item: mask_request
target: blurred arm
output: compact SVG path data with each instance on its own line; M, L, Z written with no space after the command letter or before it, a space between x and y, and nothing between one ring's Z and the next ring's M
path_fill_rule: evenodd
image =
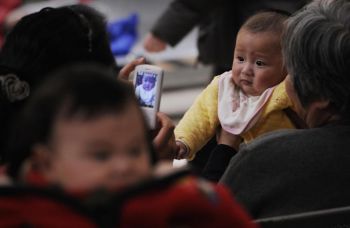
M158 19L156 23L151 30L151 34L164 42L174 46L189 32L197 25L198 25L203 18L208 16L209 13L223 0L218 0L214 1L210 0L174 0L164 12Z

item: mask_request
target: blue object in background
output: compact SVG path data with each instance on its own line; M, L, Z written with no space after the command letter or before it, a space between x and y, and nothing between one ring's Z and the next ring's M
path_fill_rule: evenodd
M114 55L120 57L120 56L124 56L129 53L129 52L133 46L135 44L138 37L137 31L137 27L139 19L137 13L133 13L128 16L128 17L114 21L108 23L107 28L107 29L109 36L111 49Z

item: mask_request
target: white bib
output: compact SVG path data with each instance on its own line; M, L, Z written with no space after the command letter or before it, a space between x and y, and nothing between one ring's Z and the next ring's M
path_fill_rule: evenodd
M258 119L262 109L265 103L267 102L273 91L274 87L270 88L266 90L259 96L251 96L244 94L242 90L232 82L232 75L230 71L224 73L220 76L218 90L218 115L220 123L223 129L233 134L238 135L249 130L255 124Z

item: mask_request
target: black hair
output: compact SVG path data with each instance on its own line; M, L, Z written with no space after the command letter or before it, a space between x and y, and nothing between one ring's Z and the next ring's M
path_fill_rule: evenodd
M0 54L0 66L13 70L21 79L26 81L33 87L40 83L45 75L67 64L71 64L75 62L81 62L92 61L110 67L116 67L115 59L110 49L106 27L105 18L97 11L85 5L74 5L57 8L45 8L38 12L24 17L15 25L13 29L8 35Z
M75 63L90 62L95 62L109 68L113 69L117 76L117 68L115 60L110 48L105 19L99 12L85 5L74 5L57 8L45 8L38 12L25 16L18 22L7 36L4 44L0 53L0 79L9 74L15 75L19 81L28 84L32 93L40 82L41 83L47 74L61 67ZM1 80L0 81L0 156L8 137L8 133L12 124L12 120L20 110L26 101L25 98L14 101L9 101L6 96L2 96L3 84Z
M30 99L24 108L19 119L14 128L13 132L5 158L8 163L8 172L10 176L16 178L21 167L24 161L30 157L30 153L34 145L39 143L48 144L51 136L53 126L58 117L63 118L70 118L79 115L79 118L92 119L105 114L116 114L121 113L131 104L137 105L137 101L132 86L126 82L115 79L113 73L104 68L93 66L82 65L68 68L58 72L51 76L41 85ZM156 155L152 147L150 137L147 132L146 122L143 119L142 111L138 108L140 117L143 121L146 136L148 140L151 162L153 165L156 161Z

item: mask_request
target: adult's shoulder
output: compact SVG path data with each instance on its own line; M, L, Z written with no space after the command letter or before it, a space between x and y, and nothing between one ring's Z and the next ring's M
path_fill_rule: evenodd
M311 146L316 148L317 147L324 144L328 144L331 142L337 142L342 141L350 135L350 125L330 124L329 125L321 127L309 129L289 129L281 130L270 132L260 136L243 147L242 149L252 151L256 150L261 151L266 148L266 149L277 148L284 151L293 150L296 146L300 149L304 146L308 147Z
M277 171L281 173L286 172L286 165L292 163L309 156L312 153L317 153L317 149L313 149L321 146L320 141L324 142L330 140L331 137L325 138L326 129L321 128L317 129L289 129L276 131L265 134L246 144L241 146L238 152L231 160L228 167L221 179L222 182L230 186L233 179L237 183L238 178L242 178L243 183L249 179L253 181L262 174L267 175L265 174L273 175Z
M284 130L279 130L271 132L269 132L258 137L254 140L248 143L249 144L242 145L241 150L254 150L258 148L262 149L265 148L269 148L282 145L280 144L294 141L301 137L305 137L306 136L304 135L309 133L304 129L282 129Z
M223 182L228 184L233 180L237 181L237 178L243 178L246 183L248 178L254 179L262 174L268 178L269 175L275 176L277 172L281 177L283 173L289 175L290 170L295 169L295 164L300 164L300 161L306 161L311 158L319 164L326 162L323 158L327 156L327 162L332 162L337 163L340 156L347 156L343 151L350 148L348 141L350 134L350 126L342 125L331 125L323 127L310 129L299 129L281 130L265 134L245 145L241 146L238 153L232 158L228 167L221 180ZM305 165L305 169L310 169L314 168L310 165Z
M297 130L285 130L273 132L260 137L240 149L238 153L233 157L220 182L228 186L235 195L238 201L243 204L253 217L265 217L291 213L318 207L330 208L341 204L348 194L348 189L344 188L349 178L347 171L350 158L348 153L350 146L348 139L350 135L350 126L342 125L329 125L318 128ZM330 196L327 200L323 199L323 203L318 201L325 195ZM296 204L303 205L298 208L291 206ZM326 183L331 188L324 188Z

